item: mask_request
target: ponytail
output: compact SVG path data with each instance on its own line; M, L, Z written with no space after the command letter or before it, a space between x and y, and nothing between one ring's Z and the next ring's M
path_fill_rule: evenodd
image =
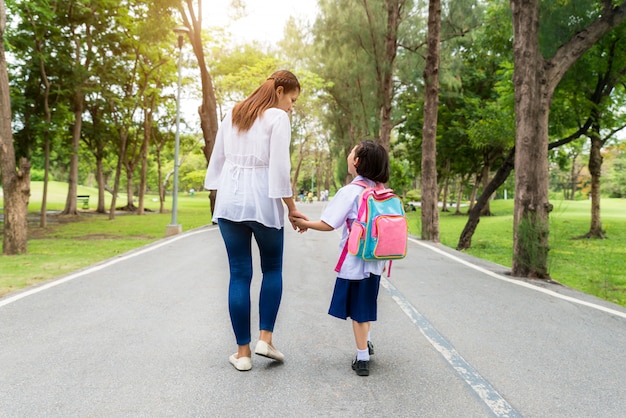
M274 106L278 103L278 99L276 89L282 86L285 93L289 93L295 90L300 90L300 85L295 75L288 71L284 70L279 70L274 73L249 96L241 102L237 103L234 108L232 114L233 125L240 131L248 131L251 127L256 119L260 117L266 110Z

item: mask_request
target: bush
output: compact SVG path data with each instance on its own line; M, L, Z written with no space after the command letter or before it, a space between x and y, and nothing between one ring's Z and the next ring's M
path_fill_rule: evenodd
M44 181L45 170L41 169L31 168L30 173L31 181ZM49 181L53 181L53 177L49 174Z
M421 201L421 195L419 190L415 189L411 190L409 190L406 194L405 198L405 202L413 202L413 201L417 202Z

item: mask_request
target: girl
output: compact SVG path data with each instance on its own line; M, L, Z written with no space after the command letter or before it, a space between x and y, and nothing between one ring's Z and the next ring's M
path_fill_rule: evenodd
M205 189L218 191L212 221L217 222L227 250L230 272L230 281L228 295L229 312L238 348L238 352L230 356L229 361L239 371L251 370L250 289L253 274L252 269L251 240L253 235L260 251L262 280L259 300L260 336L255 348L256 354L283 362L284 356L271 342L282 295L282 274L284 231L284 203L287 207L290 219L296 216L307 218L297 211L292 194L290 179L290 156L289 151L291 132L289 114L300 92L300 85L296 77L289 71L276 71L246 99L239 103L228 113L219 127L214 148L205 179Z
M360 376L369 376L369 356L373 354L373 346L370 340L370 322L377 320L377 299L381 275L386 261L367 261L348 253L338 273L328 314L341 319L351 318L357 350L356 357L352 363L352 369ZM319 221L311 221L304 219L295 219L294 223L301 233L309 229L324 231L331 231L338 228L343 228L340 249L343 249L349 233L349 228L357 216L358 200L363 190L362 186L351 183L341 188L324 210ZM386 150L375 141L365 140L353 148L347 159L349 173L356 177L353 181L363 181L372 187L379 183L386 183L389 179L389 159Z

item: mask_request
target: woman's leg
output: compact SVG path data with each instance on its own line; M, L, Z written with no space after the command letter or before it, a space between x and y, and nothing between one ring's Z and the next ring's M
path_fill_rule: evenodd
M230 318L237 343L239 347L238 357L251 357L249 344L251 340L250 325L250 286L252 278L252 266L251 243L252 231L245 223L235 222L219 219L218 224L225 243L229 261L230 275L230 280L228 297Z
M260 331L261 331L260 339L272 345L272 334L280 305L282 294L282 268L284 237L284 229L269 228L257 223L253 227L255 239L259 247L263 277L261 285L259 304Z

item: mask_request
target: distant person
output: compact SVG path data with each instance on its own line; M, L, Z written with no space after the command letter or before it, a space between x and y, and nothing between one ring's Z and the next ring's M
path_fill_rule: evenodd
M282 70L274 73L246 99L236 104L233 110L227 113L219 128L205 180L205 189L218 191L212 221L217 222L226 247L230 269L230 280L228 296L230 318L238 347L237 353L230 356L229 361L237 370L246 371L252 369L251 350L251 301L250 288L253 275L251 245L253 235L260 250L262 278L259 300L260 334L254 353L282 362L285 356L273 345L272 337L282 295L282 274L284 235L284 211L283 202L287 206L289 219L306 217L297 210L292 194L290 179L290 153L291 127L289 115L300 92L300 85L297 79L291 72Z
M370 330L371 322L377 320L377 300L381 275L384 269L385 261L366 261L359 257L348 253L337 275L337 276L328 314L341 319L351 318L356 345L356 355L352 363L352 369L360 376L368 376L370 356L374 353ZM349 228L357 216L358 200L363 190L362 186L351 183L339 189L333 199L329 201L318 222L295 218L294 222L301 232L311 229L322 231L331 231L342 227L342 236L339 247L343 250L349 233ZM380 144L367 139L354 147L347 159L349 173L356 177L353 181L363 181L372 187L379 183L386 183L389 179L389 159L386 151Z

